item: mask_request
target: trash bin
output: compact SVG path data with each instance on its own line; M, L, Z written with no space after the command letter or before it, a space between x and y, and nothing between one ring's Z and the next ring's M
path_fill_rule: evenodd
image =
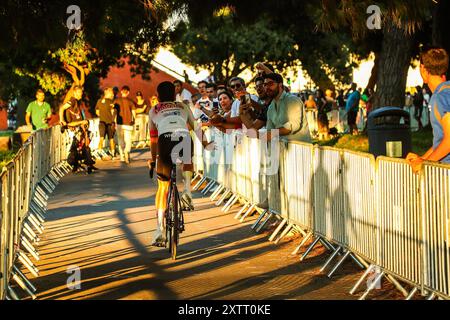
M373 110L368 117L369 152L373 154L375 157L382 156L386 156L396 158L405 158L410 151L411 153L411 141L410 118L409 113L400 108L394 107L386 107Z

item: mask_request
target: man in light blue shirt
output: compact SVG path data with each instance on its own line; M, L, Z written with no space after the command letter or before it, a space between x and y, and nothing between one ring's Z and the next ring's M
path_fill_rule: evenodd
M266 126L268 133L268 140L272 139L270 130L277 129L280 137L284 137L290 141L294 141L311 142L311 138L302 100L298 97L290 94L285 91L283 85L283 79L281 75L273 73L264 75L264 86L267 96L273 99L267 111L267 122Z

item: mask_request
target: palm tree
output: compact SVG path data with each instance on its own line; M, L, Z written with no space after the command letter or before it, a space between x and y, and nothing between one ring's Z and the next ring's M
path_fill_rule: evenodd
M381 48L377 57L377 66L378 70L376 84L377 89L374 103L375 107L390 106L403 106L408 70L410 65L415 35L425 22L431 20L431 13L437 1L429 0L412 0L408 1L396 0L380 0L376 1L370 0L322 0L320 4L322 12L318 21L318 28L324 30L331 30L340 28L344 26L350 26L354 39L362 39L372 32L382 32L382 38ZM367 20L366 9L373 4L378 5L382 13L382 31L371 31L367 26Z

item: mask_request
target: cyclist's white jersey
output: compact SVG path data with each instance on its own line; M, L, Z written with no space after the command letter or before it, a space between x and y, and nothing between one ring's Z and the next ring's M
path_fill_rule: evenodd
M176 132L189 132L188 125L193 130L197 130L197 124L190 109L186 104L179 102L163 102L165 103L160 103L150 110L149 117L150 134L153 136L160 136L164 134Z

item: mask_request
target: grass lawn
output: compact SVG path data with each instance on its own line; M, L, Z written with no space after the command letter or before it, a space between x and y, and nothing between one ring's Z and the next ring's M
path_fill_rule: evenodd
M4 166L10 161L13 159L16 153L18 148L17 146L13 146L13 150L5 151L0 151L0 172L2 171ZM13 131L0 131L0 137L12 137L14 133Z
M0 172L2 171L4 166L10 161L14 158L15 154L15 152L11 150L9 151L0 151Z
M365 135L361 135L353 136L346 134L348 135L340 135L339 137L326 141L314 141L312 142L321 146L329 146L337 148L344 149L361 152L369 153L369 148L368 137ZM431 128L427 128L421 131L412 133L412 152L421 155L425 153L432 146L433 140L433 136Z

